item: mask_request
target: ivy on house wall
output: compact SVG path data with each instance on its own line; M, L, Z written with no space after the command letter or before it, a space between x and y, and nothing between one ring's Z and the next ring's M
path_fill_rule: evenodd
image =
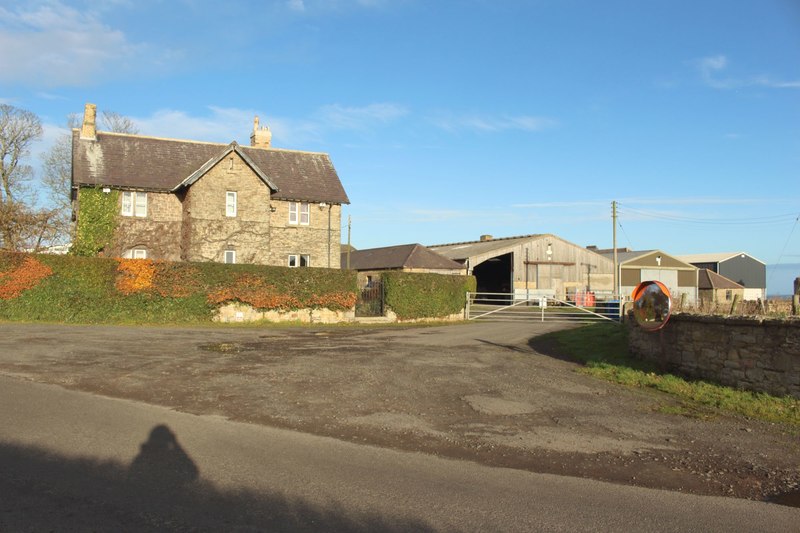
M79 210L76 229L75 240L71 251L72 255L85 256L96 256L111 244L117 224L117 213L119 202L119 191L113 190L104 193L101 187L83 187L78 190L78 200Z

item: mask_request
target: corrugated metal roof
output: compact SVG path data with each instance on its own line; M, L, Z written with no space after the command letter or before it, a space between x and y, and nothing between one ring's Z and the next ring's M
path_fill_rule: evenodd
M720 252L716 253L710 253L692 254L676 256L679 259L691 263L717 263L726 261L735 257L744 255L761 263L763 262L752 256L744 252Z
M649 255L658 254L670 259L674 262L685 265L677 268L686 269L695 269L696 267L688 262L677 257L657 249L652 250L638 251L617 252L617 262L621 265L634 261L641 257ZM600 253L605 257L613 260L613 248L612 251Z
M659 250L646 250L644 251L635 251L617 252L617 259L618 263L622 264L645 255L651 254ZM613 249L611 251L607 251L597 252L605 257L613 259Z
M73 130L73 185L100 185L113 187L171 191L231 145L103 132L98 132L96 140L81 139L79 130ZM349 200L328 155L321 153L238 146L278 190L272 196L277 199L348 204Z
M484 241L472 241L428 246L428 248L444 256L454 260L462 260L505 248L512 247L522 242L538 239L550 236L549 234L534 234L521 236L502 238L494 238Z

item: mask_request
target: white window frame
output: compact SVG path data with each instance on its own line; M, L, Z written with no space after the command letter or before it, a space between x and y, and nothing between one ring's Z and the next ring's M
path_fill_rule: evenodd
M237 217L237 192L233 191L226 191L226 217Z
M304 267L310 267L310 254L289 254L288 259L287 265L291 268Z
M235 250L225 250L223 256L223 262L226 264L236 264L236 254Z
M307 202L301 202L300 205L300 213L299 221L300 225L310 225L310 204Z
M121 212L122 216L145 218L147 215L147 205L148 201L146 192L124 191L122 193L122 207Z
M143 248L133 248L128 250L124 253L123 257L129 259L147 259L147 250Z
M122 203L121 216L133 216L133 193L129 191L123 191L121 203Z
M289 202L289 224L294 225L310 225L310 204L307 202Z

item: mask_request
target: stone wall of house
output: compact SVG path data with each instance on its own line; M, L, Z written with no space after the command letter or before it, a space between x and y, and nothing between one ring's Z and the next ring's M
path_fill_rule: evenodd
M236 153L231 153L188 188L183 204L184 216L182 236L183 260L190 261L224 262L225 250L236 251L236 263L268 264L270 244L270 190ZM228 191L237 192L237 212L235 217L226 217L226 195Z
M704 316L680 314L673 316L664 328L655 332L648 332L638 327L633 320L629 320L629 347L632 355L654 362L665 370L734 387L781 396L786 394L800 399L800 320L792 319Z
M105 254L114 257L121 257L129 250L135 248L146 249L148 258L171 261L179 261L181 257L180 240L181 242L182 207L180 198L174 194L169 193L147 192L147 217L121 216L121 194L118 204L118 216L117 227L112 245Z
M289 224L289 201L275 201L271 202L276 211L272 214L272 224L270 232L270 257L269 264L281 266L288 266L288 255L310 255L310 266L336 269L340 268L341 258L340 253L341 223L341 206L329 204L323 206L318 203L310 203L309 214L309 225Z

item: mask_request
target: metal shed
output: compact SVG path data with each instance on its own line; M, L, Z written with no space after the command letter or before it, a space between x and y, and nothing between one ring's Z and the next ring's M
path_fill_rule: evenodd
M731 280L744 287L743 300L752 300L765 299L767 290L766 283L766 264L744 252L731 252L727 253L708 253L677 256L681 260L689 263L701 269L707 269Z
M698 300L698 269L692 265L660 250L630 251L618 251L617 256L619 267L620 292L621 296L628 296L641 281L660 281L667 287L674 298L684 298L689 304ZM601 254L613 261L613 250L609 251L604 250Z

